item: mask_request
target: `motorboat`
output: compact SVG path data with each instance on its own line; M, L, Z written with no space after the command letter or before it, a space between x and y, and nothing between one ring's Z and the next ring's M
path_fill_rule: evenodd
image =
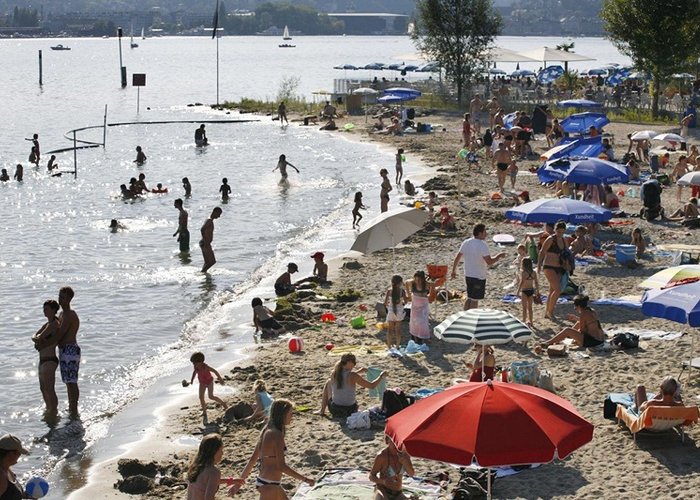
M297 46L292 44L282 43L284 44L279 44L278 47L283 48L294 48Z
M67 46L65 46L61 44L58 44L54 46L51 46L51 49L54 50L60 51L63 50L71 50L71 48Z

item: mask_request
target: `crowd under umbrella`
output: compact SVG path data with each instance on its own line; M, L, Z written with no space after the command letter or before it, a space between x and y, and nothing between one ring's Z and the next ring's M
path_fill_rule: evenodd
M549 223L553 224L561 220L574 224L582 224L606 222L612 218L612 212L604 207L579 200L575 200L568 198L543 198L514 207L505 212L506 218L524 223Z
M629 182L629 173L626 166L598 158L558 158L546 162L537 172L539 180L546 183L560 180L578 184L616 184Z
M588 132L591 126L592 126L599 130L611 122L605 113L587 112L583 113L576 113L571 115L560 121L560 124L564 132L571 134L580 134L582 135Z
M700 327L700 280L689 283L681 284L664 288L647 290L642 296L642 313L648 316L656 317L688 325L695 328ZM693 359L694 345L694 336L691 336L691 349L689 366L700 367L700 360Z
M656 273L639 283L638 287L645 289L658 289L673 285L680 284L689 280L696 280L700 279L700 265L694 264L689 264L670 267Z
M539 388L522 384L490 381L458 384L418 401L388 419L384 433L399 447L404 447L411 456L465 466L476 465L487 468L549 462L563 458L592 440L594 426L583 417L570 402L556 395ZM487 498L491 498L490 468L488 474Z
M392 248L392 262L395 263L395 257L394 250L396 245L421 229L430 217L426 211L410 207L401 207L384 213L370 221L365 229L359 233L352 246L351 250L367 254L388 248Z

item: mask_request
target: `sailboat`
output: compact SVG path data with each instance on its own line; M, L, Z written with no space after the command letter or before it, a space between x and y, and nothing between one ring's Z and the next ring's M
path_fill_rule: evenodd
M138 47L138 44L134 42L133 29L133 24L131 28L130 41L130 46L132 49Z
M145 29L146 28L142 27L141 34L141 39L144 40L146 39L145 34Z
M283 40L291 40L292 38L289 33L288 27L289 26L285 25L283 33ZM283 43L278 45L281 48L293 48L296 46L291 44L285 43Z

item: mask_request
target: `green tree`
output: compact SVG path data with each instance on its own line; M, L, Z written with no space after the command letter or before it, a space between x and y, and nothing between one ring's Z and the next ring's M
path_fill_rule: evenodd
M463 90L466 84L482 73L487 64L487 49L492 46L494 38L500 33L502 26L502 19L494 9L492 0L418 0L416 6L417 17L412 37L418 50L438 62L445 69L447 77L456 84L458 104L462 104Z
M696 0L668 0L664 1L634 0L604 0L601 16L609 38L620 51L630 57L638 69L649 72L652 77L652 115L655 119L658 115L658 103L662 82L674 73L691 67L696 59L700 45L700 3Z

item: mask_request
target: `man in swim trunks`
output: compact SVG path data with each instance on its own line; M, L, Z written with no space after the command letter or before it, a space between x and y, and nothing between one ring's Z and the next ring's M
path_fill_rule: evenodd
M202 238L199 244L203 254L204 262L201 272L206 273L216 262L215 256L211 244L213 240L214 224L214 220L219 218L222 213L222 209L219 207L215 207L212 212L209 219L206 220L200 230Z
M174 201L174 207L179 211L178 224L178 229L173 235L173 237L177 236L181 253L189 253L190 249L190 234L188 228L188 212L183 207L183 200L179 198Z
M79 397L78 376L81 357L81 349L77 342L77 336L80 325L80 321L76 312L71 309L71 301L74 296L74 290L67 286L60 289L58 300L62 310L60 316L60 327L56 338L59 351L59 363L62 380L66 385L69 404L69 412L72 418L78 416L78 403Z
M205 128L205 124L201 124L199 128L195 131L194 137L196 146L204 146L208 145L208 140L206 136Z
M505 142L501 142L494 156L493 161L496 165L497 169L497 175L499 191L503 191L508 169L512 161L512 156L510 152L507 148Z

